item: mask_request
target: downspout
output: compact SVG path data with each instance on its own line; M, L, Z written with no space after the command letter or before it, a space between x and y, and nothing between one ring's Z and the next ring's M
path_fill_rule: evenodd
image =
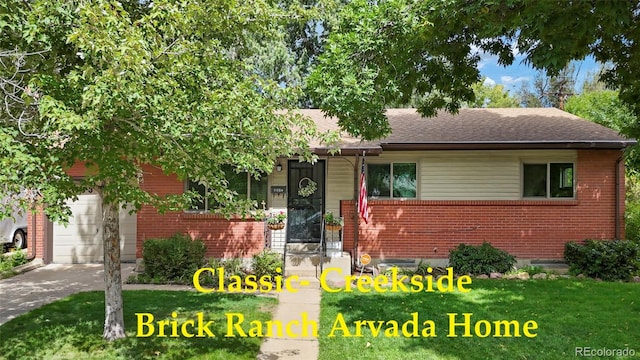
M359 219L358 207L359 191L359 174L358 170L359 160L359 155L357 152L355 157L354 174L354 204L355 204L353 221L354 219L354 249L352 259L352 269L354 269L357 261L358 255Z
M623 155L620 155L616 161L615 166L615 239L619 240L621 236L620 222L621 218L620 203L620 179L621 174L620 169L620 164L623 158Z

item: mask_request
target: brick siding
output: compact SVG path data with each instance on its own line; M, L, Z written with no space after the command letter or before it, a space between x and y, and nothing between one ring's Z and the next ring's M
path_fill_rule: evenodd
M154 238L168 237L177 233L189 234L193 239L202 239L207 247L206 257L242 257L247 258L261 251L264 247L265 238L264 223L236 218L228 220L218 215L175 212L160 214L152 206L144 206L137 214L137 248L136 257L141 259L144 241ZM160 195L181 194L184 190L184 183L174 175L163 175L160 170L145 165L143 190Z
M361 220L359 226L358 253L369 253L373 258L447 258L450 250L461 243L478 244L487 241L521 259L563 259L564 243L571 241L580 241L588 238L611 239L615 238L615 164L620 155L620 151L579 150L576 168L577 191L576 199L564 200L503 200L481 201L445 201L417 200L401 201L369 200L370 220L368 226ZM355 201L341 201L341 214L345 217L344 240L344 249L352 251L354 247L354 225ZM624 238L624 176L621 176L619 197L621 238ZM620 169L624 175L623 162Z

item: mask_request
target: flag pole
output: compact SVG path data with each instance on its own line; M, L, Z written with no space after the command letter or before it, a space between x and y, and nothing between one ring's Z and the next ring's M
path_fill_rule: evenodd
M355 267L358 262L358 258L359 218L358 204L359 194L359 154L357 153L355 154L354 175L354 200L355 198L354 207L354 246L352 264L352 268L355 269Z

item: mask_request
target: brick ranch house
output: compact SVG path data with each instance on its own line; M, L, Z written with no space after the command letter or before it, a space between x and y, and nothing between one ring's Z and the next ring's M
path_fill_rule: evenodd
M276 160L273 172L259 181L237 173L231 183L238 192L248 194L271 211L287 211L287 226L282 230L269 231L263 222L235 218L228 220L208 212L210 205L205 202L194 204L194 209L160 215L151 207L145 206L135 215L121 214L122 261L141 259L144 240L186 233L205 242L208 257L251 257L269 244L275 251L282 251L288 243L317 243L322 233L337 257L368 253L377 261L396 259L427 259L432 264L445 264L449 251L460 243L477 244L487 241L525 261L561 261L565 242L590 238L605 239L624 238L624 149L636 142L624 138L612 130L553 108L512 108L508 109L463 109L456 115L442 113L434 118L422 118L414 109L389 109L387 113L393 132L382 140L365 142L346 136L342 138L340 155L330 155L325 147L313 146L320 159L314 165L284 158ZM68 227L50 223L40 215L29 219L30 250L46 262L72 263L101 261L102 253L99 204L95 195L87 193L71 204L74 215ZM203 187L148 166L144 168L143 189L160 194L180 193L190 187L205 194ZM361 164L364 153L370 217L368 225L357 217L357 202ZM345 226L341 232L324 232L321 228L322 214L328 211L344 216ZM336 119L326 117L318 110L299 110L314 120L321 129L337 129ZM310 180L318 184L316 191L308 197L298 195L298 188L308 184ZM82 166L74 166L69 174L82 173Z

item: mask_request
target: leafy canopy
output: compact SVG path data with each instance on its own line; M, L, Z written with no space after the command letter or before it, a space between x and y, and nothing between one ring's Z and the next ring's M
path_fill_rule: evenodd
M524 55L527 63L555 77L572 60L580 60L589 54L602 63L611 63L612 67L601 77L609 86L619 90L620 99L629 105L635 114L640 114L640 104L636 100L640 95L640 53L637 46L640 36L637 4L633 2L572 1L562 2L515 0L504 1L484 0L473 1L457 0L394 0L375 2L358 0L344 7L339 16L338 24L328 38L325 49L309 79L308 85L318 106L328 113L339 117L341 126L352 134L371 139L385 136L391 131L384 115L385 107L395 103L408 103L411 98L418 98L417 108L424 116L433 116L440 108L453 113L465 102L474 101L470 86L480 80L477 68L481 51L498 56L498 62L503 65L513 64L516 51Z
M21 69L23 76L18 98L28 101L12 103L14 112L0 117L0 139L3 165L0 171L1 182L38 190L41 201L48 204L46 211L55 219L64 219L64 201L89 188L98 188L106 203L152 204L162 211L181 208L189 201L182 196L163 197L142 188L143 164L156 167L168 174L175 173L180 179L193 178L207 184L217 201L236 211L245 207L227 187L222 165L230 164L238 171L247 171L255 176L271 171L276 157L300 153L309 160L308 141L316 132L311 121L288 111L297 99L298 87L264 77L255 64L256 49L279 36L273 25L274 19L286 18L284 11L262 1L117 2L100 0L77 4L61 1L14 2L7 5L18 10L11 23L0 22L3 34L16 34L2 39L2 49L18 49L28 66L3 71L2 79ZM85 178L74 181L64 172L78 161L84 162L89 170Z
M465 105L471 108L502 108L519 107L520 105L518 99L514 97L505 89L503 85L491 84L485 83L486 78L482 78L479 82L472 85L471 87L474 93L474 100Z

